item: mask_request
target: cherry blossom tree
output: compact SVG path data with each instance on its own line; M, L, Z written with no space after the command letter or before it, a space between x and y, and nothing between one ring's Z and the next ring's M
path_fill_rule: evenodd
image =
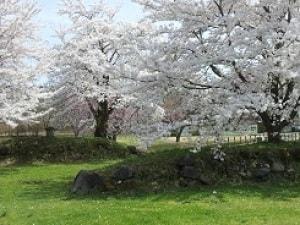
M225 114L216 108L215 96L212 93L212 89L203 88L200 92L196 89L190 87L185 81L182 75L184 72L179 69L175 71L178 50L174 50L171 54L169 33L157 31L153 23L147 21L143 21L130 32L128 39L133 42L134 49L130 52L132 60L130 64L133 74L137 74L135 78L138 85L134 90L134 95L138 103L138 115L134 132L145 146L141 147L149 147L154 141L163 136L169 136L175 129L178 142L183 131L187 127L194 131L201 128L206 127L211 132L221 127L220 123L211 128L220 113ZM226 101L223 96L224 105ZM153 116L154 113L159 116Z
M132 80L130 79L125 79L121 76L124 72L126 62L125 58L127 50L125 43L130 43L122 41L124 37L123 32L126 26L115 22L114 17L117 11L107 6L104 1L95 1L89 5L87 2L79 0L74 1L66 0L62 2L60 14L68 17L70 24L68 28L58 33L61 40L61 45L57 46L54 52L54 56L55 60L52 79L56 84L57 90L62 92L62 96L66 93L73 93L81 102L85 100L94 118L95 124L95 129L94 136L108 138L109 118L116 108L121 107L127 98L126 94Z
M192 90L205 91L213 89L211 103L218 106L219 124L223 124L231 118L247 113L251 113L258 116L267 129L269 142L278 142L283 129L293 121L299 112L300 102L300 95L299 91L300 85L299 65L300 53L300 4L298 0L259 0L255 1L245 0L209 0L205 1L199 0L135 0L142 4L148 12L148 16L157 27L157 35L164 35L166 41L159 43L160 47L152 50L151 59L148 68L158 71L161 76L160 80L168 78L178 89L185 88L187 93Z
M15 126L20 122L33 119L35 108L39 102L40 93L41 89L36 86L34 82L38 71L35 66L38 65L37 56L40 49L38 46L39 42L37 38L37 26L33 19L38 14L39 10L34 2L29 0L2 0L0 3L0 74L1 78L0 85L0 121Z

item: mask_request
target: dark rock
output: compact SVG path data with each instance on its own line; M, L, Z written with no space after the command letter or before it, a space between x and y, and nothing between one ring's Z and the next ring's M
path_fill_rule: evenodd
M287 173L291 174L295 174L296 173L295 169L291 168L290 167L287 171Z
M180 180L176 180L174 184L175 187L178 188L182 185L180 185Z
M180 168L187 167L191 167L195 165L195 161L194 157L191 156L191 155L187 155L183 157L178 160L177 165Z
M102 191L106 189L105 184L104 178L97 173L93 171L85 171L83 170L79 172L74 180L71 190L72 193L81 194L86 194L98 191Z
M241 177L247 177L247 173L245 171L241 171L240 174Z
M229 163L226 165L225 163L226 167L226 168L228 172L228 173L232 173L229 175L233 175L236 174L242 169L241 166L237 165L233 165Z
M118 186L121 186L121 189L124 190L131 190L136 189L139 185L135 179L130 179L128 180L122 181L118 181Z
M210 185L212 182L210 178L206 176L202 175L200 175L199 180L202 184L206 185Z
M295 169L291 168L288 168L286 172L287 178L293 181L297 180L296 179L296 173Z
M251 177L252 175L252 173L249 169L246 173L247 177Z
M243 159L251 159L252 157L252 152L248 151L241 151L240 153L240 157Z
M294 160L300 161L300 148L296 149L294 149L290 151L291 155Z
M181 178L179 181L179 185L182 187L188 187L189 183L189 181L185 179Z
M258 168L253 171L253 176L258 180L262 180L260 181L267 180L271 171L272 170L268 167L267 166L259 168Z
M3 145L0 149L0 157L5 157L10 155L10 149L8 147L4 146Z
M282 162L276 161L275 160L272 164L271 169L272 172L279 173L284 172L285 168L285 167Z
M198 185L198 184L197 180L188 180L188 187L194 187Z
M243 171L241 171L240 174L240 176L244 178L248 178L252 177L252 175L251 171L247 170Z
M191 166L187 166L183 168L180 172L180 176L184 178L193 179L195 180L199 178L201 174L200 175L200 171L196 168Z
M196 180L184 178L181 178L179 181L179 186L184 187L193 187L198 185L200 183Z
M128 180L134 178L134 170L131 168L127 166L124 166L120 168L115 171L113 175L113 179L119 181L123 181Z
M253 168L257 168L259 164L256 160L255 160L251 162L250 167Z
M276 158L273 152L270 151L268 152L264 155L263 154L263 159L268 162L272 163L272 162L276 161L275 157Z
M136 148L136 146L128 146L127 148L130 154L138 155L142 153L141 152L137 150L139 149Z

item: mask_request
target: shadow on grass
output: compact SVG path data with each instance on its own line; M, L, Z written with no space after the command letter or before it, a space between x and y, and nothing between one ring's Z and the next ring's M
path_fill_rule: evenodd
M300 198L300 183L282 184L275 184L267 183L263 184L226 185L211 187L181 188L169 187L171 188L154 191L139 189L125 191L105 192L94 194L78 196L73 195L69 192L71 183L64 180L56 181L44 180L42 181L27 181L23 183L24 187L21 192L18 193L18 198L29 200L41 200L45 201L54 199L58 199L61 201L108 201L112 199L117 200L133 200L168 201L174 201L179 203L186 204L198 201L218 203L222 202L226 202L228 198L252 198L265 199L277 201L289 201L295 198ZM73 180L70 176L68 180Z
M28 181L25 181L21 182L22 188L22 189L18 194L18 198L29 200L45 200L45 201L53 199L66 199L69 195L70 182L66 182L65 180L32 180ZM67 179L69 180L70 179L71 181L71 177Z
M0 167L0 176L7 176L15 174L19 172L20 170L18 168L12 167Z

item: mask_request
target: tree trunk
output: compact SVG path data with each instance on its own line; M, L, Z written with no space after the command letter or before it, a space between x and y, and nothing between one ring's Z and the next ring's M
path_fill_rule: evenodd
M107 138L108 136L108 131L107 133L108 125L108 119L106 119L106 115L98 115L98 117L96 119L96 125L94 133L94 136L97 137Z
M184 126L180 127L177 131L176 138L176 143L179 143L181 138L181 136L185 127L186 126Z
M277 143L281 141L281 134L284 128L291 124L291 123L297 116L299 112L298 108L300 107L300 95L296 100L294 105L289 102L291 99L292 95L296 89L294 79L287 80L280 76L273 73L268 74L270 81L270 88L271 96L274 102L274 105L278 105L277 110L272 109L272 111L256 112L260 116L268 134L268 142ZM283 113L278 113L275 111L284 111L288 107L292 109L283 119ZM281 105L281 107L278 106Z
M100 102L98 103L98 107L97 111L94 115L95 117L96 125L94 133L94 136L97 137L107 138L108 136L108 123L110 111L108 105L108 101L106 100L102 102Z
M54 137L55 135L54 136L55 132L55 129L52 127L48 127L45 129L46 135L46 137Z
M268 112L261 112L263 113L258 113L260 116L262 120L262 122L266 129L268 137L268 142L271 143L279 143L281 140L281 135L282 131L285 127L289 125L290 124L286 121L281 121L280 118L276 118L275 116L269 116Z
M77 138L79 137L80 131L76 129L73 129L74 136Z
M267 133L268 137L268 142L271 143L279 143L281 140L281 135L280 137L281 132L272 131L268 131Z
M115 141L116 143L117 139L117 134L113 134L112 138L114 142Z
M269 128L267 128L267 134L268 142L271 143L279 143L281 141L281 137L282 129L279 130L279 129L275 127L277 126L269 126Z

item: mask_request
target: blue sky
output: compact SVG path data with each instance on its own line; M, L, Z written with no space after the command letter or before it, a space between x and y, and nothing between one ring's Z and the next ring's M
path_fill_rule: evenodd
M56 38L54 36L55 32L54 32L56 28L58 28L60 24L62 25L65 23L63 19L56 14L57 10L58 10L59 0L37 0L38 5L41 7L41 12L38 20L42 23L42 29L41 34L43 39L48 41L50 44L54 44L56 42ZM134 3L129 0L107 0L108 4L116 5L120 5L121 7L120 11L117 17L118 20L131 22L138 21L142 16L142 9L138 5Z

